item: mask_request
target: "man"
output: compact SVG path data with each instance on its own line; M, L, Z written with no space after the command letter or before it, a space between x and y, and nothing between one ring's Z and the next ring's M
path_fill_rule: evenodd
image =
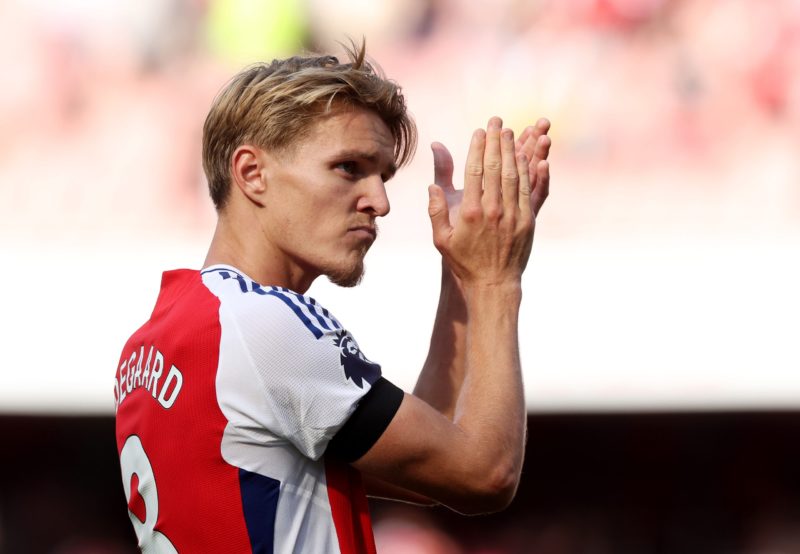
M376 237L376 220L390 212L384 183L413 155L417 135L398 87L378 74L365 60L363 45L345 65L330 56L293 58L251 68L237 75L215 100L204 126L204 165L219 221L203 270L166 271L151 319L126 342L116 377L117 440L129 513L143 552L375 552L364 486L370 494L422 503L441 503L464 513L496 512L514 497L521 469L525 434L525 412L517 339L520 280L531 249L535 217L547 194L549 178L547 120L527 129L517 142L497 117L472 135L462 193L452 186L453 160L442 144L433 144L436 184L428 188L433 239L443 258L442 292L428 357L414 395L406 394L385 379L338 320L305 292L320 274L345 287L357 284L363 272L363 258Z

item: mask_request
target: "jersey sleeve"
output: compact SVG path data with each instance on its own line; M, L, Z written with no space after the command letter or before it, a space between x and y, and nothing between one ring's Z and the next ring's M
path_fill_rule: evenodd
M308 458L317 459L325 452L329 442L355 411L359 403L381 378L381 367L366 358L352 335L326 310L312 299L285 289L264 288L263 298L255 299L230 317L235 325L241 347L246 351L259 395L263 400L263 414L252 414L274 435L286 439Z

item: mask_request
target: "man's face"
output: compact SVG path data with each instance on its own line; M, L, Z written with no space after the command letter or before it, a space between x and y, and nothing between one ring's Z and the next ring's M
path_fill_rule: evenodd
M364 272L363 258L377 235L376 219L390 212L384 183L394 174L394 140L388 127L374 112L361 108L348 108L325 117L315 124L306 138L297 143L286 153L269 156L265 174L267 192L264 215L261 221L267 238L293 269L313 279L322 273L339 286L355 286L360 280Z

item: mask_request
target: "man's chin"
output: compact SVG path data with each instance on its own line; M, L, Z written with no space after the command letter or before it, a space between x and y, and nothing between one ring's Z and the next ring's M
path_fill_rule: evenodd
M349 288L358 285L362 281L365 271L364 265L362 260L356 267L349 268L349 270L333 271L326 272L326 275L330 282L336 285Z

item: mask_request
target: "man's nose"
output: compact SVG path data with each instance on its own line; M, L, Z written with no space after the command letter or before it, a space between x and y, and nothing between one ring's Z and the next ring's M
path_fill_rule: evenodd
M365 193L359 198L358 211L365 211L369 212L376 217L381 217L387 215L390 210L390 205L384 181L379 176L375 176L369 179Z

